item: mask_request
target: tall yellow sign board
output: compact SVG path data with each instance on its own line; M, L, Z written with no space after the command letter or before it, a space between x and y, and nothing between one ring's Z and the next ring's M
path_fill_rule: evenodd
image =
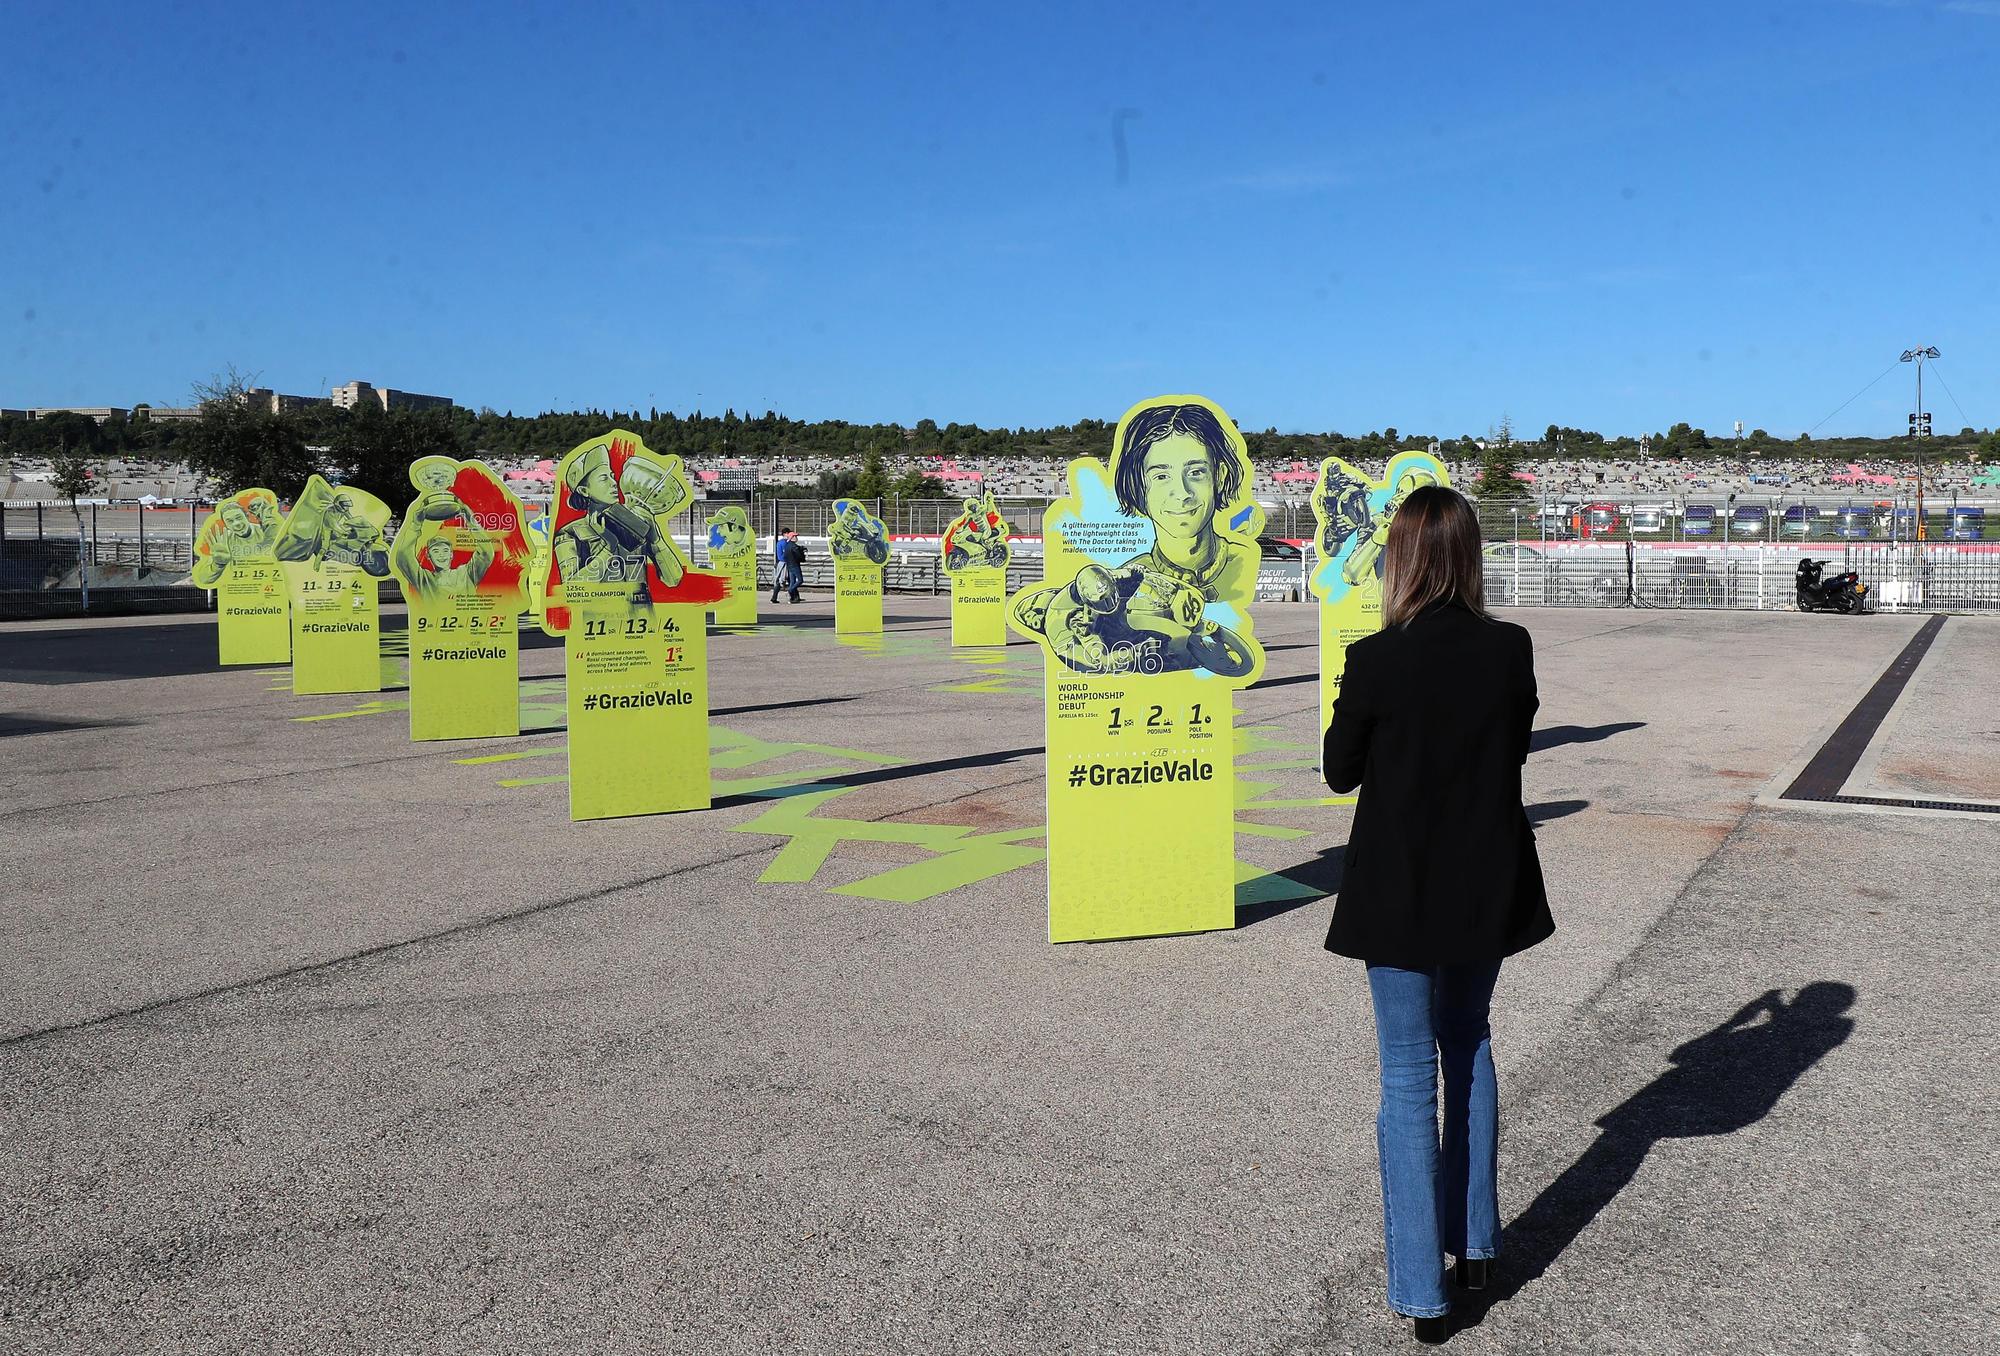
M1007 642L1007 571L1010 555L1010 529L989 492L983 499L965 499L963 512L946 530L940 539L941 560L951 585L951 634L953 646L1004 646Z
M525 510L497 473L483 463L433 455L417 460L408 473L417 493L391 546L390 561L408 606L410 725L412 740L456 739L519 734L518 619L526 605L532 548L526 532Z
M1336 457L1323 461L1312 498L1316 524L1316 563L1307 583L1310 591L1319 601L1320 729L1323 734L1330 724L1348 645L1380 629L1382 613L1382 571L1389 527L1405 495L1422 485L1449 485L1445 466L1429 453L1407 452L1390 458L1382 480L1374 480Z
M285 563L291 610L293 692L300 695L381 691L379 645L379 581L389 576L387 526L391 515L387 505L373 495L351 487L334 488L316 474L309 479L284 523L274 547L275 558Z
M653 454L634 433L618 430L573 449L558 467L542 621L545 632L565 637L570 810L572 821L706 808L710 803L708 733L709 691L706 664L706 613L726 595L727 583L720 575L691 571L666 525L694 497L678 456Z
M719 509L708 519L708 553L711 567L728 581L728 595L715 605L714 613L717 626L752 627L758 620L757 541L751 530L746 509L730 504Z
M883 629L883 568L888 559L888 532L882 520L870 513L860 500L842 498L834 502L834 516L828 528L829 549L834 561L835 579L835 634L880 634Z
M291 658L289 599L284 570L273 554L284 516L276 497L269 489L253 488L225 496L202 526L193 548L192 583L216 592L219 661L222 665L283 664Z
M1068 467L1069 496L1052 505L1044 521L1045 583L1015 596L1009 615L1016 630L1040 643L1045 651L1049 918L1050 941L1130 937L1226 928L1234 925L1233 692L1260 676L1265 657L1251 630L1263 515L1251 496L1252 474L1241 435L1220 407L1202 397L1170 394L1134 405L1119 422L1109 461L1083 457Z

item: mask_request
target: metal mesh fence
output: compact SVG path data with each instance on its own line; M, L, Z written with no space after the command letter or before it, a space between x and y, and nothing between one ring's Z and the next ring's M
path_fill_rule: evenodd
M1854 569L1870 587L1871 607L2000 614L2000 513L1953 501L1925 503L1921 518L1909 500L1746 501L1738 498L1591 503L1544 498L1478 504L1484 534L1488 599L1496 606L1612 606L1779 609L1794 607L1794 576L1801 555L1829 561L1829 572ZM205 606L207 596L189 584L194 536L213 507L211 503L69 505L46 502L0 505L0 617L84 611L84 585L94 610ZM963 500L884 500L875 504L894 538L885 584L894 591L947 593L950 584L937 563L935 540L963 510ZM786 528L808 540L807 588L831 587L831 565L823 545L833 503L816 499L768 499L746 506L767 554L761 567L768 588L770 539ZM1311 563L1314 522L1308 502L1267 503L1265 537L1304 548L1304 566L1285 546L1269 545L1263 570L1273 585L1300 579ZM1040 577L1039 541L1046 504L1002 497L1000 505L1019 538L1008 582L1015 589ZM668 522L670 534L697 563L706 563L706 518L721 504L701 501ZM1304 588L1259 587L1264 599L1306 598Z

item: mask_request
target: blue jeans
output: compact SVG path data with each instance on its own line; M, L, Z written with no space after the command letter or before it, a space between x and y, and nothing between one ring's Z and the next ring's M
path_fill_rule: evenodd
M1413 1317L1435 1317L1449 1312L1443 1257L1494 1258L1499 1238L1497 1187L1498 1097L1487 1013L1500 968L1497 962L1414 971L1372 964L1367 969L1376 1022L1381 1076L1381 1101L1377 1121L1389 1303L1396 1312ZM1440 1142L1438 1090L1440 1061L1443 1069L1443 1124Z

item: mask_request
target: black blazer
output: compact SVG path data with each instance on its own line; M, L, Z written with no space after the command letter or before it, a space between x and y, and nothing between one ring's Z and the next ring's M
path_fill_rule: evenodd
M1428 608L1405 627L1389 627L1350 646L1322 753L1327 784L1338 793L1361 787L1327 948L1336 953L1404 968L1496 960L1542 941L1554 931L1535 844L1522 804L1520 777L1538 704L1530 634L1518 625L1486 619L1459 605Z

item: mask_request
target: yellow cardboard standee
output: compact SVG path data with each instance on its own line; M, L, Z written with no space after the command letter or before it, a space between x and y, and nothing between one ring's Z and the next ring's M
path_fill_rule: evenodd
M283 569L273 554L284 517L276 496L266 488L251 488L224 497L203 524L193 548L192 583L215 591L220 665L283 664L291 659L289 595Z
M381 691L379 580L389 576L386 528L391 516L388 506L370 493L350 487L334 488L316 474L306 482L274 545L274 556L285 565L291 608L293 693L303 695Z
M707 808L711 804L708 740L709 700L706 663L706 604L632 605L625 590L581 583L565 590L571 621L565 640L571 819L576 821Z
M953 646L1004 646L1007 642L1007 568L1010 557L1010 527L989 493L982 499L965 499L963 512L946 530L940 540L941 561L951 584L951 633Z
M409 706L411 738L418 741L518 735L519 729L518 615L526 607L532 550L523 506L492 468L480 462L433 455L413 462L408 475L418 492L390 549L390 562L409 608Z
M714 618L717 626L740 627L755 626L758 620L757 543L749 524L746 509L731 504L719 509L708 519L708 550L711 567L728 581L728 595L715 605Z
M710 805L706 613L726 596L727 581L719 574L691 571L665 526L694 497L678 456L654 454L630 431L615 430L572 450L558 466L542 624L545 632L565 637L570 813L573 821L704 808Z
M1323 461L1312 497L1316 526L1316 564L1308 580L1309 591L1319 600L1320 728L1322 735L1330 724L1348 646L1381 628L1383 555L1391 522L1405 495L1422 485L1449 485L1445 465L1428 453L1404 452L1389 459L1382 480L1375 480L1336 457Z
M951 644L956 647L1001 647L1007 645L1006 570L969 568L951 574Z
M538 627L542 624L544 608L544 592L546 587L550 554L549 532L550 528L550 515L531 508L527 528L531 551L531 561L529 569L528 611Z
M835 631L837 635L876 634L883 632L883 568L888 558L888 533L885 525L858 500L842 498L834 502L834 517L828 528L829 549L835 565Z
M1252 476L1242 438L1222 408L1201 397L1170 394L1134 405L1119 422L1110 461L1084 457L1069 464L1069 496L1053 504L1044 520L1045 584L1016 595L1009 614L1015 629L1042 644L1045 657L1050 941L1144 936L1233 927L1235 875L1232 695L1261 675L1265 657L1251 630L1263 515L1251 497Z

